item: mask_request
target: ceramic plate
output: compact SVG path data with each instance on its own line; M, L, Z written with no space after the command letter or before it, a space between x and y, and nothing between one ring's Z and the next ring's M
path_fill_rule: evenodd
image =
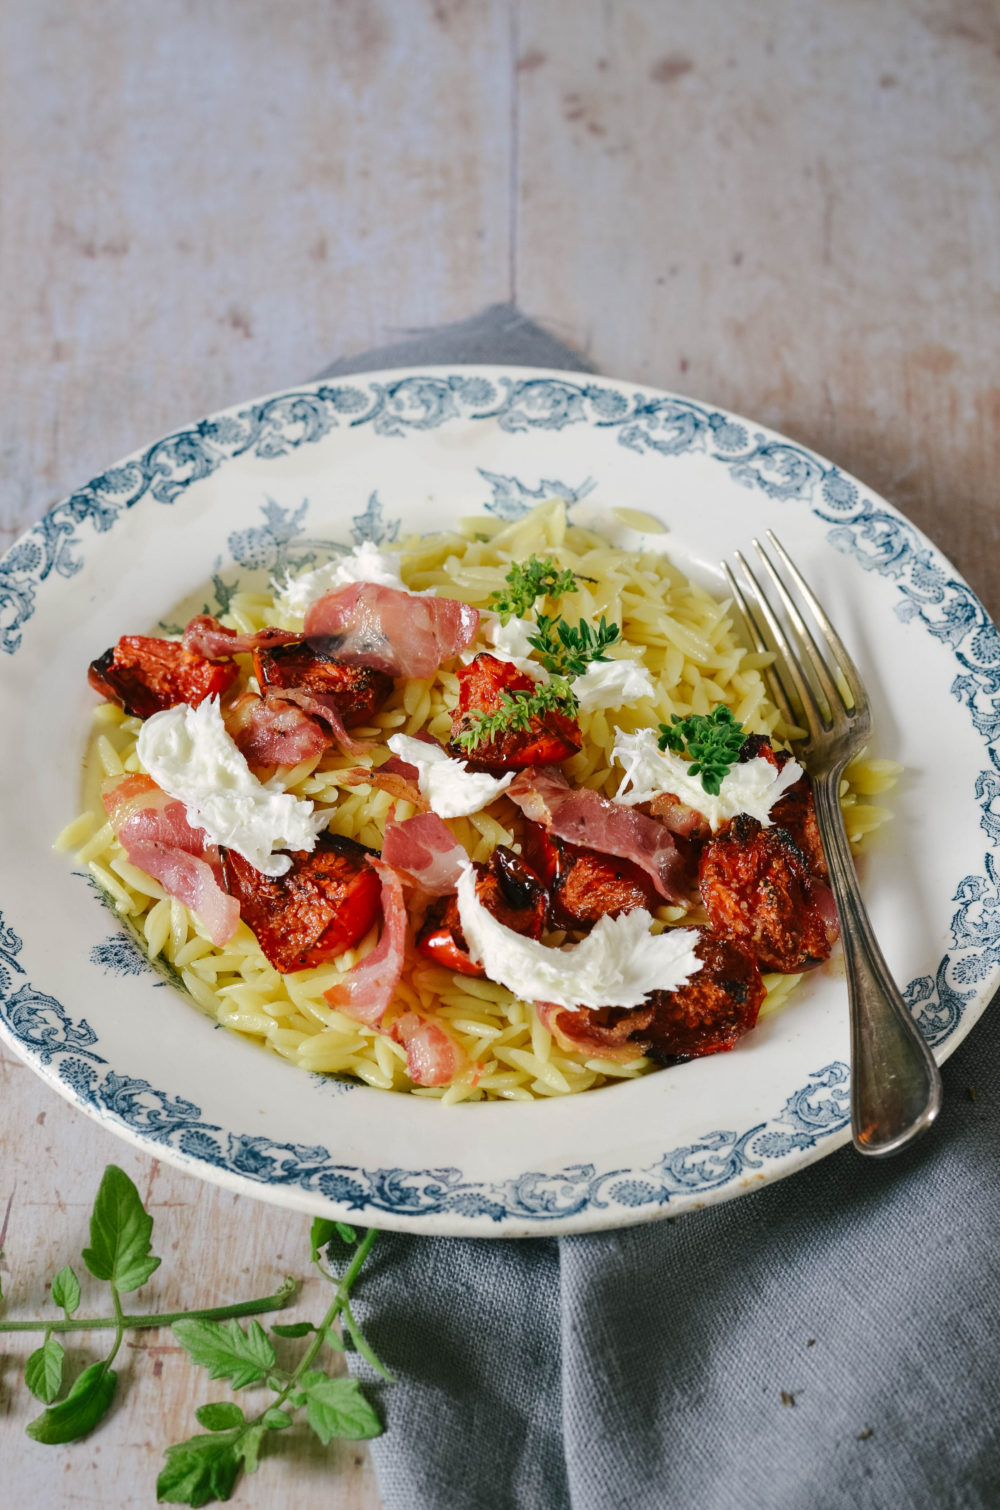
M773 526L816 589L857 660L875 707L874 753L901 761L906 771L889 799L894 815L861 863L863 888L890 966L921 1029L941 1059L966 1035L1000 981L1000 917L992 842L1000 831L1000 639L979 603L948 562L891 506L814 453L755 424L677 396L579 374L488 368L400 370L314 384L218 414L132 455L59 504L0 562L0 717L7 736L2 811L4 862L0 887L0 1032L45 1081L105 1126L146 1150L219 1184L300 1210L426 1233L494 1236L585 1231L648 1220L724 1199L797 1170L848 1139L848 1027L845 982L837 960L807 979L788 1009L767 1020L734 1050L578 1097L523 1103L440 1105L309 1075L211 1023L149 966L91 884L50 841L79 808L80 770L93 702L86 665L124 632L143 632L205 607L219 611L233 585L323 557L331 546L443 528L460 512L515 518L539 500L562 494L572 514L638 545L613 512L622 506L658 515L675 561L722 593L719 558Z

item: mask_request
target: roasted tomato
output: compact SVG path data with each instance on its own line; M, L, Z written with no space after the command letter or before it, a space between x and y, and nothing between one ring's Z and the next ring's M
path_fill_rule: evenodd
M754 819L742 813L704 846L699 865L699 890L714 930L748 948L763 967L788 974L807 969L828 958L838 933L832 897L826 884L811 872L806 857L783 828L764 828Z
M770 815L773 824L786 830L804 856L811 871L825 881L829 875L819 831L811 782L806 773L782 796L772 809ZM766 735L750 735L744 743L739 756L741 764L760 755L780 770L791 757L785 752L774 750Z
M531 690L536 686L532 678L509 663L483 653L457 672L460 685L459 701L452 718L451 752L477 769L501 773L530 766L555 764L567 759L580 749L582 743L577 721L557 711L550 711L531 717L529 728L505 731L494 739L482 742L470 753L456 743L457 737L470 726L472 712L494 713L500 709L502 694Z
M651 910L658 905L658 894L650 876L634 862L570 844L543 833L540 842L543 857L540 872L545 878L550 890L550 920L558 928L589 929L603 916L617 917L641 907Z
M125 636L89 666L88 679L91 687L103 697L120 705L127 713L144 719L159 711L184 703L196 708L205 698L223 694L238 676L238 668L232 663L219 664L187 651L181 642L152 637Z
M540 937L546 919L547 899L545 887L532 869L506 846L497 846L487 866L479 866L476 890L479 901L503 924L519 934L536 939ZM453 895L437 900L429 909L417 940L418 951L445 968L467 975L482 977L486 972L470 958L459 915L457 898Z
M313 852L292 852L292 867L283 877L267 878L234 850L222 850L223 874L228 891L240 902L241 916L254 933L268 961L283 974L321 965L359 942L379 917L381 889L378 873L364 861L368 850L350 839L322 833Z
M300 688L317 697L329 697L335 705L344 725L348 727L367 722L382 705L392 690L392 678L382 671L337 660L328 648L335 642L317 637L309 641L256 650L253 656L254 669L261 689Z
M758 963L744 947L704 928L694 950L702 962L702 968L675 992L655 991L646 1000L653 1009L650 1022L632 1035L655 1060L689 1059L733 1048L738 1039L754 1026L766 993Z

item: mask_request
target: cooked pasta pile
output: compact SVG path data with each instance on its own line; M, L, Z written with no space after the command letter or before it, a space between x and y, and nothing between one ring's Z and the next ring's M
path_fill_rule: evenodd
M269 964L245 922L225 947L214 947L191 912L130 863L106 820L99 792L103 778L142 770L135 750L140 721L108 702L95 709L83 811L58 837L57 846L74 850L149 955L215 1021L268 1047L306 1071L355 1078L371 1086L454 1102L487 1099L519 1100L566 1095L646 1073L658 1067L647 1057L623 1064L561 1050L531 1007L498 984L449 972L413 954L385 1023L411 1010L438 1019L464 1052L467 1067L449 1087L415 1087L406 1074L406 1050L391 1037L332 1008L323 996L376 941L377 930L330 966L283 975ZM614 796L623 773L609 758L617 727L629 732L727 704L748 731L784 735L760 672L767 658L746 652L734 630L733 611L686 578L665 556L613 549L601 536L567 522L565 506L555 499L510 525L489 516L462 520L452 533L407 539L398 546L404 583L414 591L431 588L484 609L513 562L548 555L583 578L572 600L572 615L621 625L625 645L652 673L658 696L612 712L580 710L583 749L564 766L571 782ZM392 797L376 788L345 785L341 773L357 768L359 760L333 749L287 774L286 789L330 812L329 830L379 850ZM446 742L459 687L453 670L442 668L430 681L396 681L393 695L360 736L378 738L424 730ZM891 784L898 767L887 761L861 759L848 769L841 796L851 843L856 846L889 815L869 800ZM448 824L473 861L486 861L497 843L517 846L518 809L503 795L484 811ZM235 593L222 623L244 633L272 624L295 630L302 622L278 610L273 592ZM768 993L760 1017L784 1007L801 976L764 975ZM656 915L660 925L705 921L702 914L663 906ZM406 819L414 808L396 800L396 818ZM544 941L559 944L565 935L549 932ZM250 657L240 657L246 684Z

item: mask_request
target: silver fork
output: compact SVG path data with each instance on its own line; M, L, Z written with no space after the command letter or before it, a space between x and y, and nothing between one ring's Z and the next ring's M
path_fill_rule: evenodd
M775 702L787 722L808 730L794 745L812 779L818 824L840 922L846 964L851 1024L851 1124L854 1146L865 1155L884 1156L901 1150L932 1123L940 1108L942 1091L940 1073L888 970L861 897L839 803L839 784L846 764L867 742L871 726L870 706L861 678L823 609L771 530L767 539L814 622L811 630L787 584L757 539L754 546L784 608L788 631L741 552L735 555L746 582L742 589L727 563L722 566L755 650L777 652L777 659L766 673ZM817 643L817 632L829 652L825 655Z

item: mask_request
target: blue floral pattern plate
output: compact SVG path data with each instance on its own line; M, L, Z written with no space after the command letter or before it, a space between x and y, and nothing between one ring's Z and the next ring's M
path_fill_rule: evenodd
M816 454L755 424L681 397L584 375L485 367L394 371L313 384L223 412L137 451L58 504L0 562L0 711L9 741L2 804L5 862L0 880L0 1034L51 1086L125 1139L217 1183L298 1209L424 1233L509 1236L592 1230L662 1217L736 1195L796 1170L843 1144L849 1135L846 989L836 961L807 980L788 1009L768 1019L733 1051L579 1097L519 1104L440 1105L308 1075L215 1026L150 966L89 882L50 841L79 807L80 767L92 703L85 667L121 634L173 627L190 611L224 609L229 593L284 567L310 564L366 538L380 542L484 510L508 520L557 493L572 513L638 547L643 541L614 511L633 508L657 515L669 533L657 537L685 570L723 591L718 559L773 526L815 586L857 659L875 705L874 753L900 760L906 771L890 799L895 821L880 831L861 865L863 885L884 950L921 1030L942 1058L960 1042L1000 983L1000 904L993 844L1000 831L1000 639L975 596L939 552L892 507Z

